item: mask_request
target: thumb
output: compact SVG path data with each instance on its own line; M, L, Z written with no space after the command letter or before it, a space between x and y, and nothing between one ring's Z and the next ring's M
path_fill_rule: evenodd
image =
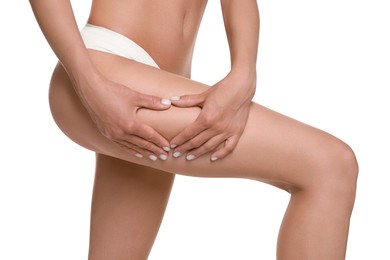
M172 103L172 104L178 107L192 107L197 106L202 107L205 100L205 95L201 94L196 94L192 95L174 96L170 99Z
M155 110L164 110L170 108L171 104L171 101L168 99L162 99L158 97L144 94L139 93L138 99L137 97L138 102L137 102L139 107L142 107Z

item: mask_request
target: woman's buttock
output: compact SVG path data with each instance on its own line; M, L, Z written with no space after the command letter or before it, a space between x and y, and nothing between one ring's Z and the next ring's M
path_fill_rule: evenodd
M135 61L125 59L114 55L92 50L89 50L90 56L96 68L108 79L114 82L119 83L141 93L145 94L154 95L163 98L169 98L175 95L191 94L200 93L208 87L199 83L194 83L187 79L140 63ZM51 111L54 119L62 131L74 141L87 148L95 151L99 148L93 140L87 141L91 138L101 137L87 111L81 102L72 85L67 74L60 63L58 63L53 73L50 88L49 98ZM182 108L172 107L168 110L164 111L154 111L143 108L138 110L139 118L147 123L151 124L164 129L155 129L166 134L166 138L170 138L186 125L195 120L200 108ZM167 128L163 126L178 124L179 121L182 126L172 132L166 131L169 129L173 130L176 128ZM179 113L182 109L186 113ZM96 132L92 136L89 134ZM169 82L169 85L164 83Z
M191 81L182 77L166 72L161 71L156 63L153 59L145 50L130 39L114 31L98 26L87 24L81 32L85 44L88 49L91 59L94 65L107 79L125 86L142 93L168 98L174 95L188 94L202 91L206 86L195 84ZM53 75L50 93L50 103L53 116L60 128L72 139L83 146L96 151L101 151L102 147L96 142L96 138L101 138L87 112L79 100L62 66L59 63ZM139 116L149 122L155 118L159 118L163 122L170 123L172 111L179 111L184 109L171 107L170 111L148 111L148 109L142 109L138 110ZM177 86L189 85L184 94ZM184 122L191 117L187 116L180 121ZM179 116L183 113L177 113L176 120ZM196 108L192 108L187 110L199 110ZM97 132L91 135L90 132ZM169 135L177 134L173 132ZM168 84L163 82L171 82Z

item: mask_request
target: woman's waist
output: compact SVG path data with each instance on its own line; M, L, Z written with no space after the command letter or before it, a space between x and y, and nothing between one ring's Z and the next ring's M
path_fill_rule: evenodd
M191 64L194 43L182 38L182 37L175 32L171 32L167 31L163 32L160 30L146 28L144 25L141 29L136 29L129 26L122 26L99 20L97 21L90 19L88 23L97 26L102 27L117 33L129 39L141 47L150 55L160 68L181 75L188 75Z
M190 67L195 39L200 21L201 13L192 10L188 10L187 4L192 1L173 0L169 0L178 2L178 5L173 7L162 0L157 7L155 1L151 1L155 4L149 6L147 1L134 1L130 0L118 1L114 3L121 3L123 6L117 6L110 1L94 0L88 23L95 25L104 27L123 35L130 39L147 51L147 52L156 62L162 69L181 74L187 74ZM188 71L184 73L183 68Z

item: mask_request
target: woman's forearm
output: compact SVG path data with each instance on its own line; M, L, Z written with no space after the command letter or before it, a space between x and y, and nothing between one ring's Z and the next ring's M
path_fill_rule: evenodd
M232 72L237 71L247 73L255 73L256 69L256 65L259 34L259 14L256 0L221 0L221 4L224 20L226 31L230 49Z
M51 47L68 73L75 86L81 86L87 84L79 84L81 81L92 78L96 73L89 56L78 29L70 1L68 0L30 0L33 11L40 27Z

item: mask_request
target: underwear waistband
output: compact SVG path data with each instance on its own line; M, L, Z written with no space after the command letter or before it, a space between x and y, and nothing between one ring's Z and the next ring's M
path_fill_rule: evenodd
M84 42L87 48L109 53L140 62L154 67L159 68L159 67L150 55L140 46L130 39L123 35L116 32L103 27L98 26L90 24L86 24L84 28L80 32Z

